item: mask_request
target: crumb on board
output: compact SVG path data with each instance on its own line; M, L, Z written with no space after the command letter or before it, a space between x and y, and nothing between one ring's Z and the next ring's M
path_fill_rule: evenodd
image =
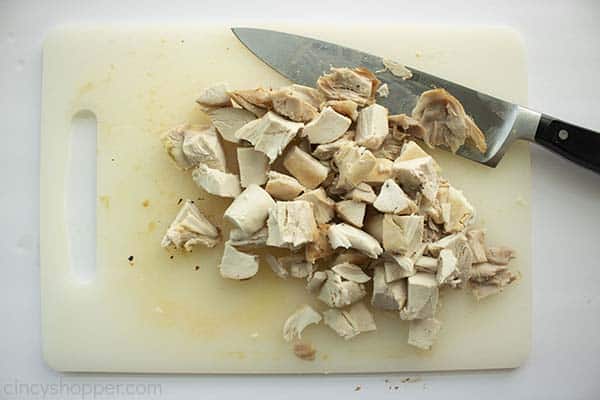
M150 203L149 200L145 199L142 203L142 206L145 208L149 207Z
M194 267L195 271L197 271L201 268L199 267L201 266L197 265Z
M362 387L360 386L362 385L356 385L356 388L355 386L354 391L360 391Z
M129 264L132 266L134 265L134 257L133 255L129 255L127 259Z
M298 342L293 345L294 354L299 358L303 360L310 361L314 361L316 353L316 349L309 343L302 342Z
M102 205L106 208L108 209L110 206L110 197L105 195L101 195L100 197L99 195L99 200Z

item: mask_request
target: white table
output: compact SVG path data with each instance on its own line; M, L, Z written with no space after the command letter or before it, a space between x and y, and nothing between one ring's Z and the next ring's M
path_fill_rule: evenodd
M230 21L232 17L259 20L313 17L346 21L379 20L398 23L477 23L513 26L523 34L528 53L531 107L600 131L599 97L600 89L600 1L530 1L502 0L489 5L482 2L455 0L451 10L449 1L434 3L391 1L365 2L363 7L346 5L344 12L322 1L297 3L303 10L285 8L282 1L242 1L233 15L234 1L146 1L143 5L123 0L86 2L58 1L34 3L5 0L0 3L0 107L3 143L0 152L0 224L0 398L43 398L43 390L56 390L53 398L93 398L78 392L97 390L96 398L142 398L157 389L160 393L152 398L238 398L248 396L280 399L285 392L287 397L300 399L338 396L378 398L487 398L592 399L600 394L600 230L600 177L533 146L534 281L533 286L533 347L529 361L520 369L509 371L404 375L300 376L259 376L61 375L49 369L42 361L40 344L39 263L39 132L41 65L41 43L48 29L60 23L91 21L146 21L151 20ZM403 382L403 378L417 376L416 382ZM162 388L156 389L147 384L160 384Z

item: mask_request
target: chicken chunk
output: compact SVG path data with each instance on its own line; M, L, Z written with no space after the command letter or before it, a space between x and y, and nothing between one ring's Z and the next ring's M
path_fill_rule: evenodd
M242 147L238 147L237 150L238 166L239 166L241 186L245 188L252 184L259 185L263 185L267 180L267 174L269 167L268 160L264 153L257 151L252 148Z
M330 309L323 312L324 323L337 333L340 336L347 340L351 339L360 333L360 332L353 327L339 309Z
M371 171L366 177L364 181L369 184L375 184L375 185L384 183L387 180L393 178L394 174L393 166L394 162L386 158L375 158L375 165Z
M238 228L247 234L251 234L263 228L267 219L270 209L275 206L275 202L267 192L257 185L250 185L238 196L234 200L225 211L224 218L231 222Z
M383 244L383 224L384 214L377 212L369 212L366 217L364 226L364 230L372 236L381 244Z
M365 183L361 183L344 195L344 199L349 200L370 204L374 203L377 197L372 187Z
M383 59L382 61L385 68L390 71L392 75L399 77L405 80L412 78L412 72L402 64L394 60L388 59Z
M376 164L376 159L370 151L351 142L342 144L339 150L335 153L333 158L339 173L339 177L337 187L344 189L350 190L365 181Z
M365 215L366 211L366 204L364 203L352 200L344 200L336 203L336 211L338 216L344 221L358 228L362 228Z
M318 161L308 153L302 150L297 146L292 146L285 154L283 160L283 165L303 186L309 189L314 189L320 185L327 177L329 173L329 168Z
M373 205L377 210L383 213L400 214L411 214L417 211L417 207L413 200L408 197L396 182L392 179L389 179L384 182L376 199Z
M199 95L196 101L200 105L208 107L218 107L231 106L231 99L227 88L227 84L223 83L217 83L201 90Z
M293 201L276 201L275 206L270 209L267 224L269 232L267 241L267 245L276 247L295 248L315 240L318 234L317 226L314 217L312 205L308 201L297 200Z
M381 85L376 92L376 94L380 97L388 97L390 92L387 82L386 84Z
M388 112L386 108L377 104L373 104L360 111L358 117L356 125L356 135L355 139L358 144L372 150L378 149L382 144L388 133Z
M409 326L409 331L408 344L419 348L423 350L429 350L436 340L442 324L437 320L433 318L428 318L426 319L419 319L411 320Z
M261 88L249 90L241 90L230 92L230 97L239 105L243 108L251 112L258 117L265 115L272 106L271 92Z
M400 313L400 318L404 320L421 319L433 318L437 308L438 299L439 293L435 275L419 272L408 278L408 296L406 306Z
M394 252L411 257L419 248L421 244L423 236L424 222L423 216L400 216L389 214L385 214L383 221L383 246L387 251Z
M462 104L453 96L443 89L439 88L426 91L422 93L411 115L422 124L425 130L425 134L422 138L430 147L445 146L454 153L466 142L473 146L482 153L487 152L487 146L484 135L470 117L466 115Z
M436 169L436 164L432 157L428 156L409 160L402 160L398 159L394 161L393 168L397 182L410 193L419 192L426 198L431 201L435 201L439 185L439 178Z
M258 256L242 252L238 250L228 242L225 243L223 256L219 265L219 270L222 277L231 279L244 280L252 278L258 271L259 264L258 261Z
M270 171L267 173L268 179L265 189L273 198L280 200L287 200L285 201L293 200L305 190L304 186L302 186L298 180L290 176L274 171Z
M473 254L473 263L480 263L487 262L486 250L485 241L485 231L481 229L470 229L466 234L469 246Z
M493 264L500 265L507 265L512 258L515 258L515 251L507 247L491 247L487 248L486 255L487 261Z
M375 94L380 82L373 73L366 69L362 68L356 68L352 69L346 68L335 68L331 67L331 72L320 77L317 81L317 86L325 95L328 99L335 100L352 100L360 106L364 106L370 104L374 101Z
M358 104L353 101L349 100L329 100L321 105L322 110L330 106L334 111L347 117L354 121L358 118Z
M318 297L318 299L331 307L338 308L344 307L354 303L362 299L366 295L366 291L364 285L348 280L342 280L342 277L330 270L326 271L327 279L321 287Z
M438 265L436 273L436 279L439 285L447 284L451 286L455 286L460 283L459 272L457 265L457 259L452 251L447 249L444 249L440 251L438 259Z
M256 116L252 113L244 109L229 107L212 109L207 112L214 126L223 139L223 140L234 143L238 143L239 141L235 134L240 128L252 121L256 121Z
M372 279L368 275L363 272L362 268L356 265L348 263L341 263L343 264L338 264L332 267L332 272L333 271L344 279L354 282L359 283L365 283Z
M447 232L458 232L462 231L473 221L475 214L474 208L468 201L462 192L450 186L448 190L448 198L449 212L447 220L444 225L444 230Z
M312 204L315 218L318 224L326 224L333 218L335 210L335 202L330 198L327 195L323 188L319 188L314 190L306 192L295 199L306 201Z
M303 305L292 314L285 322L283 328L283 336L286 341L290 342L297 339L301 339L301 334L306 327L312 324L318 324L322 319L321 315L311 307L308 305Z
M189 128L189 124L182 124L169 129L168 131L161 135L161 141L167 153L178 168L186 170L195 166L187 158L183 151L183 143L185 138L186 132Z
M394 282L407 277L415 275L416 271L415 272L414 261L410 257L404 256L399 255L391 253L386 253L383 259L383 263L385 272L385 277L386 283Z
M388 284L385 279L384 266L377 266L374 268L373 283L373 291L371 301L373 307L385 310L398 311L404 307L407 297L407 279L402 279Z
M318 145L312 153L314 157L322 161L326 161L332 159L334 155L344 144L349 143L353 143L354 131L349 131L337 140L331 143L323 144Z
M271 95L272 105L275 112L293 121L302 122L308 122L317 117L319 109L319 105L325 100L323 95L316 89L305 86L295 84L273 91Z
M310 275L307 279L307 283L306 288L309 293L315 294L319 292L322 286L327 279L327 275L325 271L317 271Z
M200 128L199 130L192 129L186 130L185 136L182 147L183 152L189 162L194 165L204 164L211 168L224 172L226 171L226 161L224 151L219 140L218 135L214 126Z
M204 164L200 164L192 173L192 179L197 185L208 193L222 197L235 197L240 194L241 190L239 178L237 175L220 171L220 170L211 168Z
M253 233L249 234L238 228L231 229L229 233L229 243L234 246L239 247L261 247L266 245L267 235L268 237L268 231L266 227L264 227Z
M377 258L383 251L378 241L367 233L348 224L342 223L340 224L330 225L328 235L331 247L335 249L341 247L346 249L353 248L362 252L371 258Z
M360 333L374 331L376 330L376 325L372 314L362 302L357 302L341 312L343 315L353 328Z
M208 247L215 247L220 238L218 229L205 217L191 200L186 200L162 239L161 246L166 248L171 246L177 249L182 248L190 252L197 243Z
M318 232L316 237L314 241L306 244L305 251L305 256L306 260L312 263L316 262L318 260L328 257L333 254L333 250L330 245L327 234L328 234L329 226L328 224L318 224Z
M352 122L350 118L338 113L331 107L325 107L319 115L305 126L302 134L307 137L310 143L315 144L319 144L330 143L340 138L349 128Z

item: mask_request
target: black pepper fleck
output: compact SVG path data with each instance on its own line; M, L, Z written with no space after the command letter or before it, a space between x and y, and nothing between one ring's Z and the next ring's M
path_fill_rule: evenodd
M168 258L173 259L174 259L174 256L172 255Z
M180 205L182 203L183 199L181 198L180 197L177 203L177 205Z
M134 256L129 256L128 259L129 262L132 262L134 260Z
M197 272L200 268L197 264L194 269L195 269Z

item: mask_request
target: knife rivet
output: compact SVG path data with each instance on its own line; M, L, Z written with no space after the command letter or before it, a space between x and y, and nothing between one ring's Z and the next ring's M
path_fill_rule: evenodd
M560 129L558 133L558 138L564 141L564 140L568 139L569 134L567 130L564 129Z

